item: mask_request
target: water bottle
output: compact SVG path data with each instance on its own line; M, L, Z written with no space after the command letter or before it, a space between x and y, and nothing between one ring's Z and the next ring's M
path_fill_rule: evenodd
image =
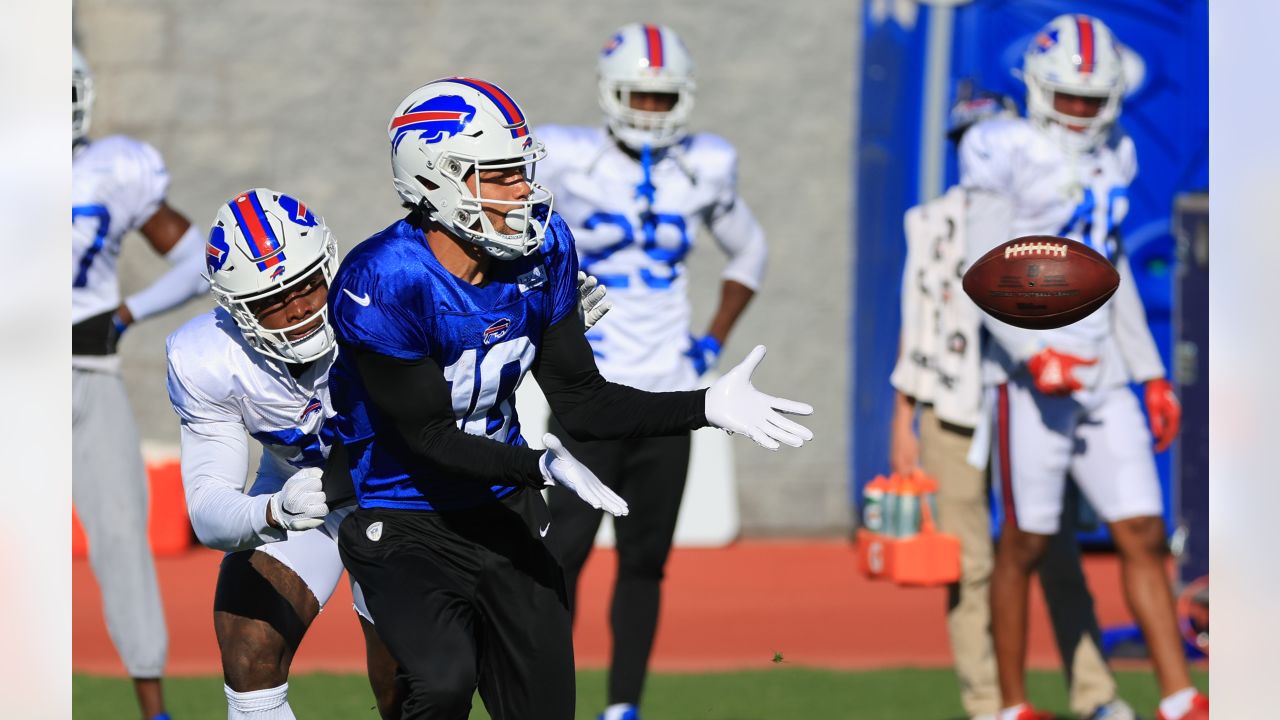
M863 494L863 527L871 532L878 533L884 532L884 504L886 479L882 476L878 476L864 487Z

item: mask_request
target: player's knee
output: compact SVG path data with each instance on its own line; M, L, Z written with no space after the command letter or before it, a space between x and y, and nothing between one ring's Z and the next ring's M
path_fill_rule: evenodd
M439 665L428 673L411 676L408 683L408 695L403 702L406 713L411 709L430 708L441 716L466 716L466 711L470 707L477 685L477 679L473 667L463 663Z
M617 574L619 581L629 580L647 582L660 583L664 578L665 556L661 558L619 558Z
M251 641L244 634L220 639L222 646L222 664L226 684L238 693L277 687L287 681L290 656L283 642Z
M1150 516L1125 519L1112 524L1112 534L1119 552L1125 559L1134 560L1153 558L1163 558L1168 552L1168 546L1165 537L1165 527L1162 517Z
M1046 553L1052 536L1029 533L1010 528L1005 531L1000 540L996 554L996 565L1013 566L1028 573L1037 566Z
M392 682L382 687L374 687L375 702L380 716L383 720L399 720L402 715L402 708L407 690L400 682Z

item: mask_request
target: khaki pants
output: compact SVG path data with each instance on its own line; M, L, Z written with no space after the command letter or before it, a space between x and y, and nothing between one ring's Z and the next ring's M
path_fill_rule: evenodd
M993 556L986 474L965 462L972 435L955 426L943 424L927 405L920 414L921 467L938 481L939 530L959 537L962 549L961 581L949 588L947 625L964 708L970 716L996 713L1001 708L990 622L989 590ZM1070 688L1071 711L1083 716L1116 697L1116 684L1099 650L1099 632L1092 602L1080 565L1079 551L1071 523L1063 523L1064 529L1055 538L1041 566L1039 573Z

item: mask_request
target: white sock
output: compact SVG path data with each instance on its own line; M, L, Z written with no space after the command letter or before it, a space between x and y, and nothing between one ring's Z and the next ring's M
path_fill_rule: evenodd
M607 706L602 715L602 720L621 720L625 712L629 710L634 709L634 705L627 703L621 703Z
M1165 717L1174 720L1181 718L1191 709L1193 699L1197 693L1195 687L1188 687L1174 693L1159 702L1159 711Z
M1021 704L1007 708L1002 709L998 714L998 720L1017 720L1017 717L1020 712L1027 707L1026 703L1021 703Z
M228 720L296 720L287 700L288 686L287 682L278 687L246 692L237 692L224 685L228 706Z

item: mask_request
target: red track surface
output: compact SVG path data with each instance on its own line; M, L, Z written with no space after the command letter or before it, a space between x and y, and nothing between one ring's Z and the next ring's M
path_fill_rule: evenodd
M662 619L653 658L654 668L676 672L768 667L776 651L792 664L840 669L951 665L944 623L944 592L940 589L905 589L863 579L855 570L853 546L839 541L748 541L723 549L676 549L669 562ZM171 675L206 675L220 672L211 619L214 582L221 553L202 549L157 560L170 637L168 671ZM345 579L306 637L294 663L293 671L364 672L362 639L350 605L350 594ZM124 672L106 633L96 583L86 560L73 560L73 670L118 676ZM616 555L598 550L584 571L576 640L578 667L604 667L608 659L607 609ZM1112 555L1087 556L1085 568L1103 626L1130 622L1121 594L1118 563ZM1036 667L1056 667L1058 662L1038 586L1034 583L1029 661Z

